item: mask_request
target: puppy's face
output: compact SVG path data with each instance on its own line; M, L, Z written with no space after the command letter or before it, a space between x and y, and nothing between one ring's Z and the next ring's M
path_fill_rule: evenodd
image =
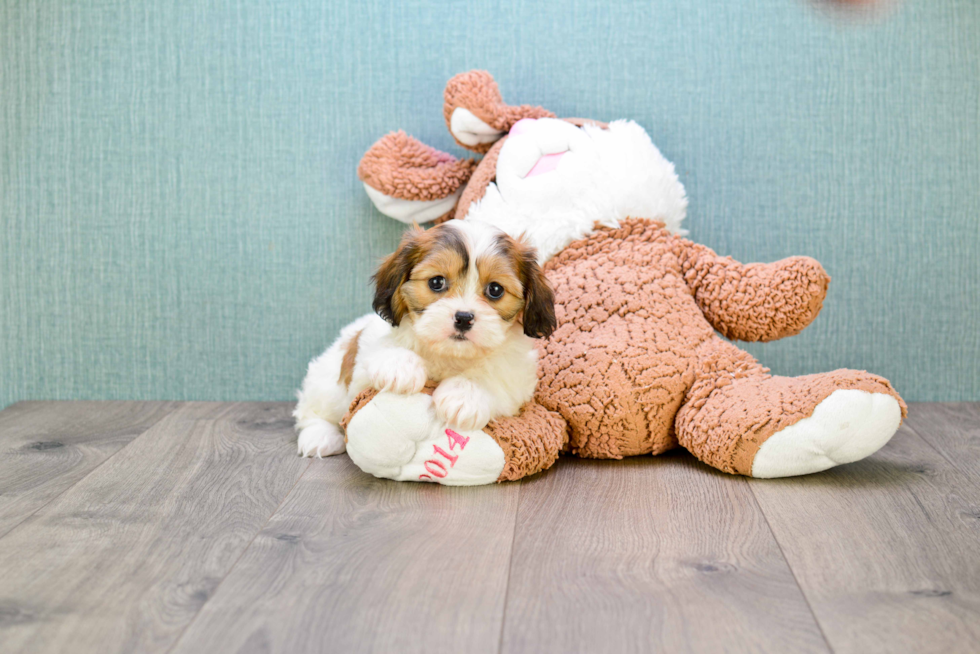
M376 312L395 326L409 322L420 341L435 354L460 358L477 358L501 346L512 328L517 324L530 337L547 337L556 327L553 294L536 261L536 253L532 247L484 224L453 220L425 231L416 227L406 233L397 251L383 262L375 276L376 293L373 305Z

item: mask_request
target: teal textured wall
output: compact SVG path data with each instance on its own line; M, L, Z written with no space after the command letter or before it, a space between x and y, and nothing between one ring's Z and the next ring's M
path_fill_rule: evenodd
M359 155L386 131L402 128L430 144L460 154L441 121L441 92L447 78L470 67L490 69L510 102L542 104L562 115L636 119L676 165L691 197L688 225L694 238L746 262L806 253L821 260L834 279L822 316L801 336L750 349L779 374L800 374L850 366L882 373L910 400L980 400L980 4L974 0L906 0L880 18L851 21L800 0L675 0L526 2L187 0L70 2L1 0L0 22L0 406L25 398L287 399L302 378L307 360L327 345L341 325L369 309L368 278L377 259L394 248L401 226L373 211L354 174Z

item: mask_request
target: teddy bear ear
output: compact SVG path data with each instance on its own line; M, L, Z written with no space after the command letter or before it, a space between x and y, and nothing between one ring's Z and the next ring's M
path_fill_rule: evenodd
M494 143L507 133L514 124L524 118L534 118L555 117L553 113L541 107L527 105L511 106L504 103L497 84L488 71L474 70L456 75L447 84L444 96L444 117L449 130L459 145L476 152L486 153Z
M475 159L461 160L422 143L401 131L390 133L378 140L363 156L358 167L358 174L370 199L383 214L407 224L427 222L447 217L453 210L476 166Z

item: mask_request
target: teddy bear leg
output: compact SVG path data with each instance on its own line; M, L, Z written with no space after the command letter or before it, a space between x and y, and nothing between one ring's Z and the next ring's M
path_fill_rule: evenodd
M762 478L786 477L813 473L864 458L881 448L897 430L906 412L906 406L887 380L863 371L842 370L793 378L772 376L748 355L729 343L717 339L703 346L699 362L699 377L674 422L679 443L704 462L726 472Z
M402 481L423 481L451 485L478 485L517 479L551 466L567 439L562 419L533 402L525 406L519 416L492 421L484 430L464 431L454 429L440 420L433 409L431 394L435 387L430 383L422 393L407 395L366 391L356 398L341 424L346 431L348 455L357 466L374 476Z
M498 481L514 481L549 468L557 461L559 454L567 448L569 436L567 422L557 413L549 410L532 400L522 408L521 413L515 417L499 418L489 423L485 430L503 450L506 462Z

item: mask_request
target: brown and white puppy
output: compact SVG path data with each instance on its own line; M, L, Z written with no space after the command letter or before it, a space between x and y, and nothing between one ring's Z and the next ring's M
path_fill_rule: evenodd
M338 425L354 397L371 386L380 391L408 394L420 392L428 379L439 382L432 399L437 416L448 425L462 431L480 430L493 418L516 415L533 394L537 380L537 352L532 339L550 336L556 326L553 294L537 262L537 251L522 240L513 238L486 223L450 221L425 231L416 226L406 233L397 251L383 262L374 277L376 291L373 306L376 313L365 316L344 328L336 342L309 366L294 414L300 434L298 442L300 454L324 456L344 452L344 437Z

